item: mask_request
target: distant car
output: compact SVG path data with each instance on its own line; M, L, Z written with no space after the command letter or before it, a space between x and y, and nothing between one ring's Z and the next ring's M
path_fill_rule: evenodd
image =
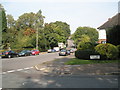
M49 49L47 52L49 53L56 52L56 50L54 49Z
M1 56L2 58L7 57L7 58L18 57L18 53L15 52L10 50L11 51L4 51Z
M24 50L22 51L17 55L22 56L28 56L32 55L32 52L29 50Z
M70 55L70 50L67 50L67 55Z
M39 55L40 51L36 49L31 51L32 55Z
M63 49L59 52L59 56L64 56L68 55L67 50Z
M70 53L74 53L74 50L72 49L70 49Z
M0 51L0 57L1 59L2 54Z
M57 52L59 52L59 47L54 47L53 49Z

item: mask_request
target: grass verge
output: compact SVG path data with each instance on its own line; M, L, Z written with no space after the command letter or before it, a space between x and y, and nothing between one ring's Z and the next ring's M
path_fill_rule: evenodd
M73 58L69 61L65 62L65 65L74 65L87 64L97 64L100 63L98 64L107 63L120 63L120 60L85 60L74 58Z

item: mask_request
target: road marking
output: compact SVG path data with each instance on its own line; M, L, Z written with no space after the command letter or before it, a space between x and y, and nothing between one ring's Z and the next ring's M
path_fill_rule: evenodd
M27 70L32 68L34 67L27 67L29 68L24 68L24 70Z
M15 70L10 70L12 71L6 71L9 73L15 72Z
M7 71L6 72L2 72L2 74L12 73L15 72L19 71L32 69L34 67L28 67L26 68L20 69Z
M20 71L24 69L18 69L15 71Z
M38 70L40 69L38 68L36 64L35 68Z

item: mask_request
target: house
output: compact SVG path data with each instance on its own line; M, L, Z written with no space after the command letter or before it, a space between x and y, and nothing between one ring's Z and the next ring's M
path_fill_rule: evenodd
M100 33L99 34L99 43L102 43L102 41L106 41L110 43L111 41L112 43L113 45L114 43L114 42L120 41L119 39L118 41L119 38L118 37L120 33L120 28L117 27L118 26L120 26L120 13L117 14L111 18L109 18L107 22L104 23L104 24L97 28L97 30L98 28ZM110 29L112 29L116 32L112 32L111 34L107 32L109 31L106 31ZM112 42L111 39L112 41L111 37L114 38L114 41ZM105 35L106 32L106 40L105 38L104 34ZM114 28L114 29L112 28L116 26L116 27L118 28ZM101 34L103 37L104 38L101 38ZM104 32L103 34L101 33ZM116 40L117 41L115 41L115 40ZM115 44L116 44L117 43L115 43Z

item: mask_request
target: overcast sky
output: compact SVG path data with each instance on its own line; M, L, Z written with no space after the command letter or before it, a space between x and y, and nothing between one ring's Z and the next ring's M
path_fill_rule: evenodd
M11 14L14 18L14 19L18 19L19 16L25 13L33 12L35 13L39 11L37 10L42 10L42 15L45 16L45 23L55 22L56 21L60 21L68 23L70 26L71 31L72 33L80 26L87 26L95 28L99 27L101 25L109 19L107 18L110 18L118 13L118 1L120 0L1 0L1 2L6 11L7 14Z

